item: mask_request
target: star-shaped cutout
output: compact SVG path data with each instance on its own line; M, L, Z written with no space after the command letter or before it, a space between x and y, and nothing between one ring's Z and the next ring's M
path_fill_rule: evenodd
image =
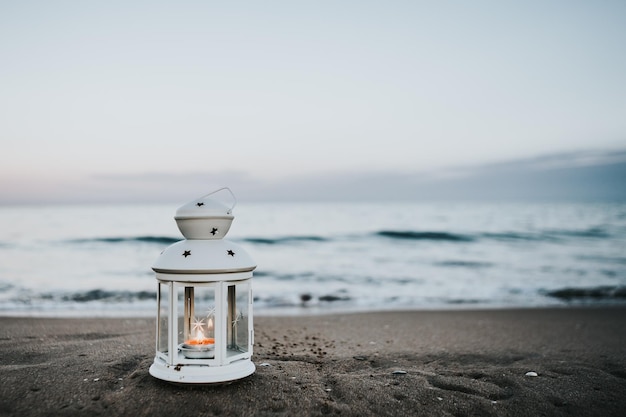
M193 330L197 332L201 332L203 331L204 323L204 319L198 318L194 318L194 321L192 325L193 326Z
M203 206L205 204L202 202L198 202L196 205L199 207Z
M184 256L186 259L186 257L191 255L191 251L189 250L185 250L183 254L181 255Z
M229 250L228 249L227 254L234 257L235 253L233 250Z
M214 235L217 233L218 229L216 228L212 228L212 231L210 232L213 236Z

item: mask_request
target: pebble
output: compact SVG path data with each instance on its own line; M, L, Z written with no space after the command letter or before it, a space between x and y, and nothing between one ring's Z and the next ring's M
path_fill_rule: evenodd
M407 374L407 371L399 370L397 370L392 372L393 375L402 375Z
M268 367L272 365L266 362L263 363L259 364L259 366L266 367Z
M364 361L368 359L364 356L355 356L353 357L355 360Z
M538 375L537 373L533 371L530 371L526 373L525 376L532 377L537 377Z

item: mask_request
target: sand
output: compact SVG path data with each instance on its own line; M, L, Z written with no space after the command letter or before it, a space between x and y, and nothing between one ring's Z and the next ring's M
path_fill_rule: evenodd
M120 416L297 416L301 415L384 416L422 415L427 416L545 416L573 415L622 416L626 414L626 307L608 308L545 309L474 311L364 313L306 317L256 317L254 361L258 368L254 375L236 382L215 386L180 386L160 381L147 374L154 355L154 319L68 319L0 318L0 416Z

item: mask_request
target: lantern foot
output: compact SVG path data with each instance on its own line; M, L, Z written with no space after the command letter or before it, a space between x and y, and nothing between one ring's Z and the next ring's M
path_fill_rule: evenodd
M170 382L180 383L203 384L207 384L227 382L243 378L254 373L256 368L253 362L249 359L243 359L227 365L219 366L181 365L168 365L161 359L157 357L151 366L149 372L153 377Z

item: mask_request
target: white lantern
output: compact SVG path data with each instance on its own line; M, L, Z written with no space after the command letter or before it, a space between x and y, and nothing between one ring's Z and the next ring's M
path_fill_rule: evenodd
M234 217L232 213L236 200L229 188L221 188L179 208L176 213L175 220L185 240L174 243L163 251L153 266L157 281L157 304L156 355L149 372L154 377L172 382L187 383L213 383L231 381L253 374L256 368L251 360L254 336L253 327L251 278L256 267L255 263L242 247L223 238L228 231ZM230 192L234 203L229 206L208 197L222 190Z

